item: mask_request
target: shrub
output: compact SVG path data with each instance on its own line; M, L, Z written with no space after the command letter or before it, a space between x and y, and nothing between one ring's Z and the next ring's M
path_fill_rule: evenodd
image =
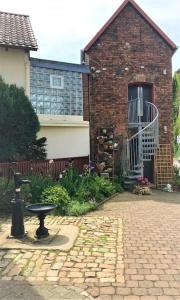
M89 201L99 202L100 201L116 192L119 187L120 191L120 184L118 188L118 186L117 186L109 180L102 177L100 177L96 175L83 175L81 183L78 189L77 190L74 198L80 202Z
M114 181L113 180L113 184L117 193L122 193L124 191L122 186L121 183Z
M22 185L21 190L21 198L26 202L37 203L41 201L41 195L45 188L52 186L56 184L51 178L42 176L37 176L33 175L35 176L28 176L28 179L32 180L31 181L31 186L27 185ZM8 178L0 177L0 211L3 212L10 212L11 210L11 201L14 197L15 196L15 192L14 179L10 179L8 182Z
M2 213L6 212L10 212L11 210L11 201L14 197L14 184L13 180L10 180L8 183L8 179L1 177L0 178L0 212Z
M42 203L46 203L57 204L58 208L57 206L56 213L59 214L65 214L67 210L68 203L70 202L70 198L65 188L61 187L63 186L55 185L57 186L52 186L45 189L42 194L41 197L41 201Z
M9 161L13 161L31 159L46 158L45 143L45 139L37 140L37 133L40 129L40 124L37 116L34 110L31 102L25 94L24 88L20 88L15 85L10 85L5 83L0 76L0 160L5 162ZM37 157L34 156L37 154Z
M39 203L41 200L41 196L44 190L49 187L52 186L54 186L56 183L51 177L39 175L32 175L27 178L31 180L31 184L30 186L26 185L23 185L22 188L22 194L25 201L29 200L32 203Z
M99 192L105 196L106 197L110 196L111 195L116 192L116 190L115 186L110 180L106 179L103 177L96 176L95 179L95 183L99 188Z
M62 179L60 180L60 184L66 189L70 197L74 196L81 183L82 179L77 171L73 168L68 168L63 175Z
M95 203L91 203L87 202L81 203L79 201L75 200L71 202L70 202L67 209L67 214L70 216L77 216L82 215L92 210L96 209L97 205Z

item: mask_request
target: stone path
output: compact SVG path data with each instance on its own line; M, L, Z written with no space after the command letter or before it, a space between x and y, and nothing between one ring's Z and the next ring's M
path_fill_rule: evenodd
M36 284L31 284L27 282L25 282L10 280L12 281L0 281L0 299L9 300L47 300L51 299L54 300L90 300L94 299L90 296L88 296L87 292L86 292L81 289L77 287L64 287L59 285L45 284L38 285Z
M122 219L115 217L85 217L81 218L55 217L49 216L46 221L47 227L53 224L58 226L63 225L75 225L79 227L79 234L72 249L68 252L47 250L42 250L8 249L10 250L1 249L0 254L0 277L2 281L14 282L35 283L43 284L48 282L57 284L63 286L77 286L85 290L94 297L98 297L102 293L115 293L116 286L121 286L124 282L123 244L122 243ZM35 217L26 220L25 225L38 223ZM3 228L3 224L11 222L9 220L1 219L1 228Z
M152 196L136 196L128 193L124 193L116 197L102 207L99 211L95 212L90 215L97 216L106 216L119 217L123 218L124 261L125 265L125 272L124 270L125 281L124 286L116 288L116 295L101 295L103 300L140 300L163 300L180 299L180 193L169 193L154 191Z
M13 292L4 297L1 292L8 291L8 285L15 288L23 294L15 296L19 299L63 299L69 299L73 298L79 300L91 299L89 295L98 300L180 300L180 193L167 193L154 191L152 196L137 196L127 193L120 194L105 204L97 211L84 218L68 218L48 217L49 224L71 224L79 227L79 234L72 249L68 252L44 250L0 250L0 299L17 299L11 297ZM26 285L34 297L28 298L27 294L23 295ZM26 223L33 224L37 221L32 218ZM9 221L1 218L1 224ZM72 290L73 285L77 290ZM41 290L42 294L37 291Z

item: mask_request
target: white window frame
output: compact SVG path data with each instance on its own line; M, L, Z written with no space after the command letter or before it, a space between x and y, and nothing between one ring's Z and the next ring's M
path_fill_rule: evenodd
M59 75L57 75L51 74L50 77L50 86L51 88L62 89L64 88L64 80L63 76ZM56 78L60 78L61 80L61 86L57 86L53 84L53 79Z

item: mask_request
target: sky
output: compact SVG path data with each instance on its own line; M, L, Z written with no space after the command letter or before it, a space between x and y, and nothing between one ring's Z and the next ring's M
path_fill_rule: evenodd
M109 18L122 3L122 0L92 0L88 1L82 0L0 0L0 10L14 13L29 14L34 33L38 43L39 48L37 52L31 51L31 56L40 58L67 62L80 63L80 50L83 49ZM171 39L177 46L180 46L180 0L136 0L136 2L153 20ZM173 71L180 69L180 49L178 49L173 57Z

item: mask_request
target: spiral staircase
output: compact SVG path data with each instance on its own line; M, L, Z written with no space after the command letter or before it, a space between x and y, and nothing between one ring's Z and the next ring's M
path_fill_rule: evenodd
M128 109L128 115L129 131L131 135L127 140L126 146L125 164L125 169L127 175L124 182L124 188L132 191L133 185L137 182L137 178L144 175L144 163L148 161L152 161L159 143L159 112L157 108L153 103L139 99L129 101Z

